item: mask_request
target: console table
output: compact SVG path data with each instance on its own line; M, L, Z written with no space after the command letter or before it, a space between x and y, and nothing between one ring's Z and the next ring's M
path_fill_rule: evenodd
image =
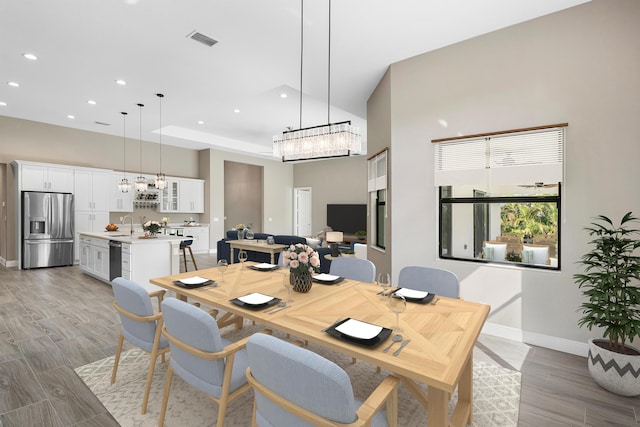
M230 254L230 264L234 264L234 249L255 251L258 252L269 253L271 257L271 264L275 264L275 254L283 251L289 245L277 244L267 244L266 242L247 239L241 240L228 240L231 249Z

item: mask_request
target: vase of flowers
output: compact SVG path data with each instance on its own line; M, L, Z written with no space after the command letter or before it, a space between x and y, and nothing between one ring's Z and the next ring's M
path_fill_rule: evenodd
M246 226L243 224L237 224L235 228L237 231L237 239L239 240L243 240L244 238L244 233Z
M145 235L152 238L157 236L157 234L161 228L161 224L157 221L155 221L149 220L143 224L143 230L145 231Z
M319 272L320 262L318 253L310 247L304 244L299 243L294 245L290 245L283 253L283 265L290 268L290 273L289 280L294 291L305 293L311 289L312 282L311 277L313 273Z

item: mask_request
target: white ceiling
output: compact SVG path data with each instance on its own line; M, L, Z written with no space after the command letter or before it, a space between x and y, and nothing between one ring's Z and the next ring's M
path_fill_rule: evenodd
M299 88L300 84L300 0L1 0L0 5L0 104L0 114L90 131L122 136L123 130L121 111L128 112L126 136L139 138L139 108L135 105L142 102L142 139L158 142L160 122L158 92L165 94L162 104L162 143L194 149L214 148L270 157L273 136L288 127L300 128ZM348 120L360 127L366 142L366 101L391 63L584 2L585 0L340 0L332 1L331 86L331 113L327 118L328 0L305 1L302 127ZM187 37L195 30L219 41L211 48ZM39 56L35 62L21 56L28 52ZM115 84L116 78L126 80L126 87ZM10 80L20 83L18 88L7 85Z

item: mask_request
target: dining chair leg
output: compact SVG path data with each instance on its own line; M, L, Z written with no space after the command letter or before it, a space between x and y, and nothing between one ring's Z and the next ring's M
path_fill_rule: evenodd
M150 354L149 368L148 373L143 400L141 413L142 415L146 414L149 397L151 384L152 382L156 362L159 354L159 350L155 347ZM164 358L164 351L161 356Z
M167 377L165 382L165 386L163 398L160 411L160 416L158 426L163 427L167 407L168 399L172 380L173 370L170 364L167 371Z
M253 427L257 427L256 417L257 407L256 401L254 397L253 408L252 418L251 425Z
M185 269L185 272L188 271L187 266L186 249L184 246L182 249L184 265Z
M115 381L116 375L120 357L123 345L124 337L122 333L120 333L119 337L116 351L115 356L111 379L111 383L112 385Z

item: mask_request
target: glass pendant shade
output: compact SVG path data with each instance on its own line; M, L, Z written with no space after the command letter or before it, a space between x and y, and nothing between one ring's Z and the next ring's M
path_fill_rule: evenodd
M131 188L131 184L129 182L127 178L123 178L118 185L118 187L122 193L127 193L129 192Z
M167 183L166 179L165 174L161 173L158 173L155 178L155 185L158 190L164 190L166 187L166 183Z
M135 180L135 185L136 191L141 192L147 191L148 187L147 179L146 178L142 176L138 176Z
M308 128L286 131L279 135L274 136L273 155L282 158L282 161L291 161L348 156L361 153L361 137L358 127L351 126L349 121Z

